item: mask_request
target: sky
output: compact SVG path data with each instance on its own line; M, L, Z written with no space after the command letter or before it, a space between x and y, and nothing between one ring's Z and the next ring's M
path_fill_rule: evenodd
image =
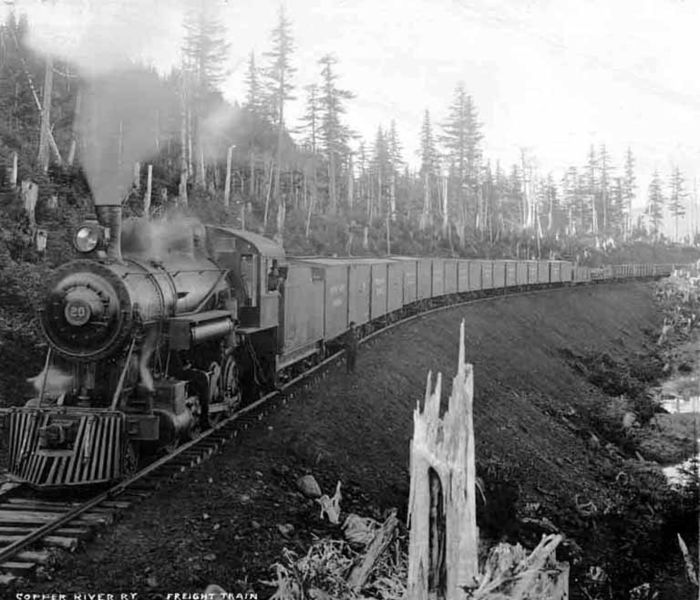
M695 59L700 56L700 3L685 0L283 0L297 48L293 57L297 100L287 108L291 126L303 110L304 86L319 81L318 59L327 52L336 55L340 86L357 94L347 105L347 123L371 144L377 129L395 120L407 162L417 167L418 139L424 111L429 108L434 124L443 122L458 81L473 97L483 125L485 157L506 165L519 161L521 148L534 158L543 174L552 171L557 179L568 165L584 165L590 145L606 144L616 165L621 165L628 145L638 158L639 202L644 201L651 173L657 168L666 179L674 164L684 172L691 191L695 177L700 178L700 78L695 75ZM142 57L164 71L179 64L183 14L195 0L14 0L15 10L27 12L33 31L32 41L38 48L69 56L88 68L109 68L120 52ZM243 80L251 50L262 63L280 4L280 0L203 0L217 6L231 44L224 94L228 100L242 100L246 92Z

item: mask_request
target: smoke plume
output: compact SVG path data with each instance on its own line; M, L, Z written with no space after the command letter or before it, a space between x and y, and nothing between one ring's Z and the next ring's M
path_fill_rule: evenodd
M132 181L134 163L146 160L157 153L156 129L158 110L167 104L169 96L163 83L155 73L141 68L134 67L120 69L87 81L84 90L84 109L80 115L78 126L84 146L81 162L91 187L95 205L120 205Z
M134 163L146 161L156 153L156 127L158 110L167 105L168 96L155 70L135 65L134 60L156 64L162 69L172 68L180 62L179 48L185 0L154 0L146 4L138 0L62 0L58 2L37 4L32 0L20 0L17 9L27 13L29 21L28 44L40 54L49 54L68 63L71 73L79 72L82 100L76 125L80 136L79 159L89 182L96 205L120 205L131 184Z
M202 224L198 219L184 216L172 210L164 218L150 221L143 218L135 218L127 219L124 223L122 235L122 244L124 252L138 254L143 257L155 260L165 260L170 254L181 253L192 254L198 245L202 247L204 243L205 230Z

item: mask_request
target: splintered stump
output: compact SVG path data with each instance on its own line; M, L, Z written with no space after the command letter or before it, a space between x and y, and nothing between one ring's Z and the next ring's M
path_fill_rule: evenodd
M569 565L555 561L554 551L562 539L561 535L547 535L529 555L520 545L501 544L492 549L483 568L479 573L475 494L475 453L473 423L473 367L465 362L465 327L463 321L460 330L459 364L445 413L440 417L442 379L440 373L432 391L432 373L428 374L423 412L418 405L414 412L414 435L411 446L411 480L408 518L410 528L407 600L464 600L467 596L475 600L491 600L509 598L516 600L567 600Z
M431 391L432 373L428 374L423 412L418 405L414 412L414 434L411 446L411 475L409 509L410 539L409 543L408 600L426 600L430 598L449 600L464 600L464 586L473 587L478 573L478 533L476 523L475 484L475 457L473 427L473 367L465 362L464 321L460 331L459 363L447 409L440 419L442 376L438 373L435 389Z

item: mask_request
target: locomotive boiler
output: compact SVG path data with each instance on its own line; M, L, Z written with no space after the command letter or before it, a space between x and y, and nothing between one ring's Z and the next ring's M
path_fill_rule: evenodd
M258 248L262 244L274 260L284 259L283 252L273 243L258 236L216 227L206 228L196 220L183 218L159 222L131 219L122 222L120 207L98 205L96 219L90 219L77 230L73 243L83 257L58 267L49 284L40 319L49 348L44 371L32 380L38 395L21 408L11 409L4 419L9 443L9 472L14 478L38 488L107 483L132 474L143 454L171 448L235 409L242 399L242 373L270 362L263 334L259 357L246 337L260 330L260 306L266 302L255 293L260 276L256 269L264 268L268 260L261 261ZM249 327L243 332L238 317L242 315ZM261 372L250 374L260 380L265 378ZM268 302L264 308L277 312Z

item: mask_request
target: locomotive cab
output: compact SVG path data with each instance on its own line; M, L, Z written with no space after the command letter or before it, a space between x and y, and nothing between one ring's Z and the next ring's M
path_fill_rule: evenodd
M284 278L286 272L285 255L283 248L274 242L255 233L208 225L207 232L214 260L224 268L229 270L238 303L238 318L243 332L252 333L277 327L279 323L279 310ZM277 278L277 285L271 285L271 278ZM277 275L270 275L276 271Z

